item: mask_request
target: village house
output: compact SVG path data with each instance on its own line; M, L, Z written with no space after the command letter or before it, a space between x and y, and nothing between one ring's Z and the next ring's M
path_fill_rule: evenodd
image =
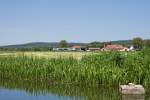
M53 48L53 51L86 51L86 47L81 46L77 45L67 48Z
M72 46L71 49L73 51L86 51L87 49L87 48L83 46L75 45L76 46Z
M115 44L108 44L110 45L105 45L104 48L100 49L102 48L89 48L87 49L86 47L78 45L75 45L71 47L65 48L53 48L53 51L134 51L134 49L132 45L130 48L125 47L121 45Z
M110 44L112 45L106 45L103 49L102 47L101 51L129 51L129 48L125 47L121 45L115 44Z
M71 49L73 51L81 51L81 46L75 45L76 46L72 46Z

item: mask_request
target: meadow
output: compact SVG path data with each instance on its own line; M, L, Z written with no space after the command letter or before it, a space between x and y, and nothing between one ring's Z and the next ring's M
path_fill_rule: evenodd
M32 56L33 57L48 58L57 58L64 57L62 58L66 57L64 58L72 57L76 59L80 59L84 56L87 55L100 54L97 52L45 52L47 51L43 52L29 52L31 51L26 52L10 51L4 52L6 51L0 51L0 56L14 56L25 55L31 57Z
M31 81L38 81L43 82L47 81L52 83L73 84L78 84L95 85L99 84L104 85L111 85L128 84L126 83L132 82L136 84L141 84L145 86L145 87L149 87L150 85L150 51L148 48L148 50L144 50L136 52L103 52L97 53L87 52L33 52L17 53L19 52L9 53L1 53L0 60L0 78L3 79ZM45 57L41 54L45 53ZM33 55L38 53L38 56ZM49 57L49 55L53 56L55 57ZM61 56L59 55L57 54L61 54ZM55 55L50 55L53 54ZM16 56L11 56L14 55Z

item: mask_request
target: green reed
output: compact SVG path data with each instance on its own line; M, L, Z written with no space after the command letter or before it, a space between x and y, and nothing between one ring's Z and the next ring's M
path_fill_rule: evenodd
M142 84L145 86L149 86L150 82L150 50L148 49L149 50L145 50L137 52L103 52L99 54L93 55L84 56L83 58L79 60L72 57L66 58L61 57L57 58L45 58L31 57L23 55L19 55L14 57L12 56L0 56L0 77L4 79L24 80L39 81L48 81L61 83L76 84L90 84L88 85L99 84L111 85L126 84L132 82L138 84Z

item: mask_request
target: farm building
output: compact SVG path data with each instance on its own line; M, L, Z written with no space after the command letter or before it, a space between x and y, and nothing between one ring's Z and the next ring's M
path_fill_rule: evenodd
M121 45L115 44L110 44L112 45L108 45L101 49L101 51L129 51L129 48L125 47Z
M53 48L53 51L86 51L86 47L76 45L68 48Z
M71 51L71 48L53 48L53 51Z
M71 47L72 51L81 51L81 46L76 45Z
M86 51L86 47L77 45L71 47L72 51Z
M101 49L99 48L88 48L88 51L101 51Z

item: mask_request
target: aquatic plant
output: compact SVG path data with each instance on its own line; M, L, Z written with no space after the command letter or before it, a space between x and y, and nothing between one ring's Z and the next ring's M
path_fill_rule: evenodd
M89 55L83 56L82 59L76 59L72 57L62 58L64 57L52 58L36 57L23 55L11 56L0 56L0 77L4 79L24 80L39 81L49 81L58 83L77 84L86 84L90 85L101 84L110 85L127 84L128 82L132 82L138 84L142 84L145 86L149 86L150 82L150 57L149 48L146 52L145 50L137 52L104 52L99 54Z

